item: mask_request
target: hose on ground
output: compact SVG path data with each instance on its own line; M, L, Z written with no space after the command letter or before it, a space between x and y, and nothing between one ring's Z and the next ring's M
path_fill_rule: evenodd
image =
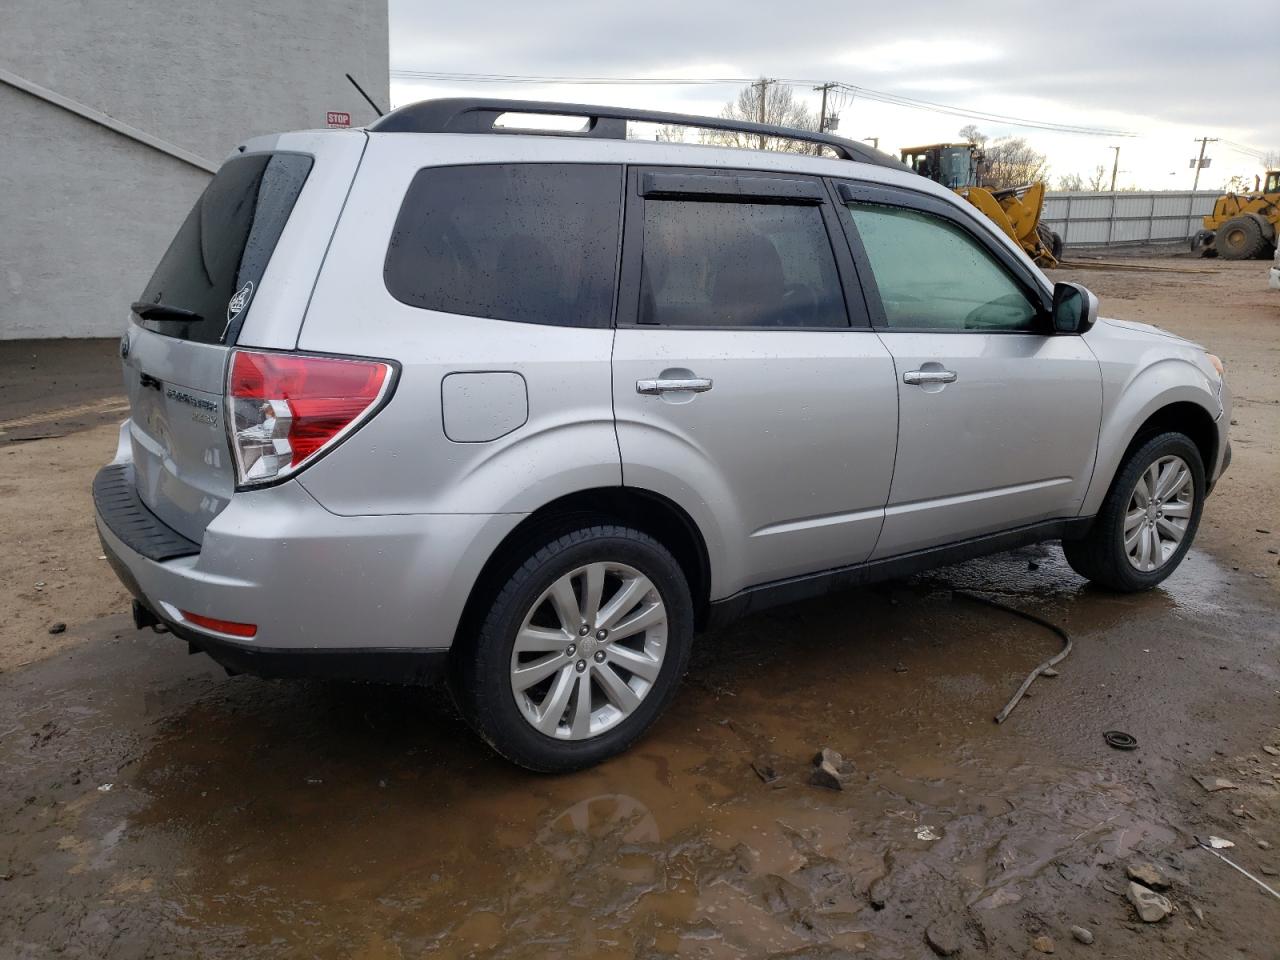
M1043 627L1061 638L1064 646L1057 654L1041 663L1031 671L1013 696L994 718L995 723L1002 724L1013 711L1037 677L1066 658L1072 650L1073 642L1069 634L1059 625L1033 614L982 595L963 590L953 590L952 594L980 604L1004 611Z

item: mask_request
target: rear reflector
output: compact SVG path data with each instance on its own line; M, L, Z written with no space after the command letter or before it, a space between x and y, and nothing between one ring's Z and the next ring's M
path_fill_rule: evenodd
M257 629L256 625L224 620L195 614L182 609L181 614L186 621L196 626L206 629L233 636L250 638L256 635Z
M229 423L237 464L238 481L242 485L266 483L294 474L326 449L332 447L372 415L390 387L394 372L390 364L378 361L237 350L233 354L228 389L230 409Z

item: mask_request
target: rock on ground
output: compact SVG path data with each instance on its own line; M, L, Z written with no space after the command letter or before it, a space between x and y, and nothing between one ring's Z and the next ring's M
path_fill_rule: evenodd
M1164 890L1169 888L1171 882L1161 868L1155 864L1148 861L1136 861L1129 864L1126 869L1127 876L1130 880L1135 881L1153 890Z
M1173 911L1173 907L1170 901L1163 896L1136 882L1130 882L1128 889L1128 898L1143 921L1149 923L1154 923L1163 919Z
M1087 945L1092 944L1094 940L1094 936L1092 932L1086 928L1076 925L1072 925L1070 931L1074 938L1079 942Z
M933 951L940 956L947 957L957 954L961 948L961 941L958 933L951 924L935 923L929 926L926 931L926 940Z

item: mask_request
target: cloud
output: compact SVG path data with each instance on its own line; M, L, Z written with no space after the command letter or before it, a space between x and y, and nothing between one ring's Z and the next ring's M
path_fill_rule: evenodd
M948 37L903 39L855 49L832 59L830 63L875 74L918 75L920 71L934 72L947 67L980 63L992 63L1001 59L1002 53L993 45L968 39Z
M1266 150L1280 147L1280 114L1273 107L1276 83L1280 79L1273 46L1264 43L1232 43L1229 75L1221 74L1222 58L1209 56L1206 38L1219 31L1224 15L1203 6L1165 0L1080 0L1069 5L1030 7L1021 0L958 4L954 0L898 0L895 4L850 3L849 0L812 0L808 5L780 5L759 0L647 0L642 4L601 3L599 0L489 0L483 4L437 4L390 0L392 69L554 75L554 76L747 77L763 75L817 82L830 79L941 102L1052 122L1135 129L1149 144L1168 142L1167 157L1143 161L1167 181L1168 170L1187 166L1179 144L1201 134L1224 137ZM736 93L736 86L538 86L511 83L403 85L393 76L393 90L404 99L429 95L519 96L651 106L657 109L714 112ZM901 108L855 107L857 125L955 131L965 120ZM1236 0L1229 20L1253 35L1275 21L1275 0ZM1107 141L1082 141L1070 152L1106 159ZM1129 151L1134 156L1162 157L1161 150ZM993 134L1017 133L1019 128L991 129Z

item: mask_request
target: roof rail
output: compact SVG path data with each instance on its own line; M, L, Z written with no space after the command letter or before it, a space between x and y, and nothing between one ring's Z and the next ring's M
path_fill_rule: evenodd
M626 122L632 121L761 135L817 144L828 147L842 159L902 169L904 165L897 159L863 144L825 133L767 124L711 117L616 107L550 102L479 98L448 98L416 102L396 109L377 120L369 129L378 132L533 134L626 140ZM494 122L506 113L584 117L588 122L583 131L532 130L525 128L494 127Z

